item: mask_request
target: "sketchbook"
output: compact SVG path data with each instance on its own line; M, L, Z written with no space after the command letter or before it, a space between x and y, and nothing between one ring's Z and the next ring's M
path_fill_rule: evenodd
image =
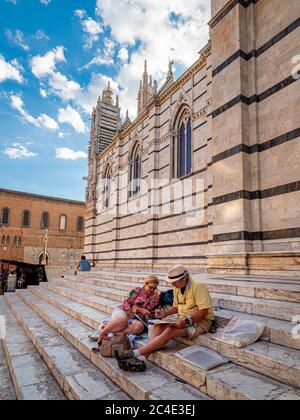
M178 315L172 315L170 316L162 319L158 319L148 320L149 323L156 325L167 325L176 324L180 319Z
M191 347L187 347L179 352L175 353L175 357L176 356L198 367L203 370L210 370L216 367L220 366L229 362L230 361L218 353L212 350L205 347L199 346L193 346Z

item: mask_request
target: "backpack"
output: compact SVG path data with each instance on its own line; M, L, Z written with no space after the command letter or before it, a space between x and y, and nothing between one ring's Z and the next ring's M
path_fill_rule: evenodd
M126 333L121 333L111 338L103 338L101 347L100 348L100 354L101 356L106 358L106 357L110 358L115 357L116 353L121 352L126 350L130 350L131 346L130 347L130 342L128 338Z
M174 301L174 293L173 289L170 289L170 290L163 292L160 295L159 302L159 306L162 307L168 306L172 306Z

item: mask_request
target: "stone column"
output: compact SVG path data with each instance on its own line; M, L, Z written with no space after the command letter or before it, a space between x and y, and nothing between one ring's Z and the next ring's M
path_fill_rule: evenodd
M236 1L212 0L212 11L213 15L210 25L211 30L213 82L212 93L213 112L212 117L212 154L213 202L212 212L213 218L213 242L209 248L209 271L238 271L242 273L248 273L247 254L253 251L251 232L260 231L260 225L259 220L260 208L256 208L254 214L249 196L250 191L259 190L259 171L250 154L245 153L250 146L257 143L257 131L256 104L249 106L248 99L256 93L255 79L255 59L250 63L244 59L244 53L248 53L253 50L255 36L253 4L243 5Z

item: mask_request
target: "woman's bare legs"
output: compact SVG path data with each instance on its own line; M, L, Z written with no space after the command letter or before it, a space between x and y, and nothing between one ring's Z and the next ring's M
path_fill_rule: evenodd
M133 321L132 320L131 326L130 324L126 330L129 334L138 335L142 334L144 330L144 324L141 322L137 320Z
M120 315L114 319L110 320L110 322L99 331L99 341L102 340L102 337L110 333L115 333L120 332L124 330L128 327L128 318L126 314L123 315L125 316Z

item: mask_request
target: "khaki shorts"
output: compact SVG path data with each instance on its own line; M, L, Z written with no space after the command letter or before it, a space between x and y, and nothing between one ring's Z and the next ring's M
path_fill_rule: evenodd
M188 334L190 339L192 339L196 338L201 335L208 333L211 328L212 324L212 321L210 320L203 320L196 324L191 325L193 326L188 327L185 329Z

